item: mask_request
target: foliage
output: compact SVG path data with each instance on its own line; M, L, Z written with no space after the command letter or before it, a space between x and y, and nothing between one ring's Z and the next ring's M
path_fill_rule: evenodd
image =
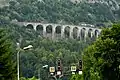
M83 75L76 74L71 76L73 77L69 80L83 80Z
M120 60L120 25L118 24L114 24L112 28L108 28L103 30L101 35L99 39L92 45L87 48L84 53L83 57L83 61L84 67L83 66L84 72L84 79L87 80L111 80L115 79L113 80L118 80L120 79L119 74L120 76L119 68L120 62L119 58Z
M103 23L108 22L108 24L110 24L119 20L120 18L120 14L119 16L120 9L118 9L112 10L110 6L105 4L97 3L92 4L83 2L75 4L71 2L68 0L12 0L9 2L9 6L6 6L0 9L0 27L7 28L8 30L11 34L11 39L13 40L14 44L14 50L13 50L16 54L16 43L19 42L22 49L26 46L30 44L34 45L33 50L29 51L21 51L20 54L20 64L21 76L28 78L35 76L36 78L40 78L46 80L48 80L46 75L48 71L45 70L41 67L47 64L50 66L55 66L56 68L56 62L59 57L62 61L63 65L63 73L67 73L69 76L69 66L74 63L77 65L79 60L81 57L83 49L93 42L94 41L90 40L86 41L86 43L83 41L71 40L63 41L65 40L51 41L50 39L46 39L37 34L40 32L36 32L33 30L25 28L25 26L21 27L13 24L10 24L10 21L15 20L21 21L36 22L49 23L70 24L74 24L78 25L81 23L86 23L97 24L97 22L99 26L103 25L98 23ZM115 55L111 53L116 53L119 49L119 31L120 29L117 27L112 27L114 28L104 30L101 37L91 46L84 52L86 54L83 56L84 62L84 75L85 80L99 80L104 77L112 75L112 74L105 75L109 70L110 69L114 67L118 66L118 62L116 64L115 61L120 61L117 57L118 57L119 53ZM112 52L108 50L112 48ZM75 75L75 77L80 77L77 75ZM16 55L14 55L15 59ZM115 73L113 76L116 75ZM114 69L117 70L117 68Z
M20 78L20 80L38 80L38 79L36 79L35 77L32 77L32 78L27 78L27 79L23 77L22 78ZM40 80L40 79L39 80Z
M79 22L93 23L93 24L95 23L114 22L119 20L120 18L120 14L119 16L120 9L116 9L116 6L112 6L114 4L110 4L109 6L109 2L106 1L106 3L95 3L93 4L85 2L84 1L80 3L75 4L75 3L70 2L70 0L37 0L13 0L9 2L9 5L10 6L1 8L1 15L6 16L11 20L25 21L36 22L53 23L70 24L75 24L77 25L81 23ZM113 9L112 11L111 6L115 9L114 11Z
M73 41L75 40L69 41L59 41L57 42L49 40L43 39L39 39L37 40L36 40L30 43L31 44L34 46L34 49L30 51L21 52L21 67L23 74L23 76L28 77L32 77L33 75L37 77L39 77L38 74L40 74L40 77L45 80L46 76L45 78L46 72L48 72L48 69L47 71L43 69L42 70L42 66L46 65L47 64L50 66L48 67L53 66L57 67L56 61L60 58L62 61L63 68L63 73L69 74L71 73L67 73L71 70L69 68L72 63L73 65L73 63L77 65L79 60L80 58L81 60L81 52L84 48L85 46L86 48L87 44L80 41ZM78 48L79 46L79 50Z
M36 32L34 30L28 29L23 26L24 27L20 27L16 25L12 24L3 24L3 28L6 28L11 34L11 39L14 43L13 49L14 47L14 53L17 53L16 47L17 49L16 43L18 43L19 41L20 45L21 49L22 49L26 46L31 45L33 45L33 48L34 49L25 51L23 49L20 53L20 66L21 76L25 77L26 78L30 78L34 76L37 78L42 78L40 79L48 80L46 75L48 71L49 70L45 70L41 67L47 64L48 64L50 68L50 66L54 66L57 67L57 65L56 63L59 57L62 61L63 69L62 68L64 74L70 75L70 68L69 70L70 65L74 63L74 64L78 65L79 58L80 60L81 58L81 54L84 48L86 47L93 42L92 40L88 40L87 42L76 40L57 40L53 41L50 39L46 39L42 37L39 37L39 34L36 34ZM16 54L15 54L13 59L16 58ZM67 78L70 77L69 75Z
M16 64L13 62L12 57L13 54L11 46L11 42L8 37L8 31L7 33L4 29L0 29L0 80L15 80L16 78L16 68L15 70Z

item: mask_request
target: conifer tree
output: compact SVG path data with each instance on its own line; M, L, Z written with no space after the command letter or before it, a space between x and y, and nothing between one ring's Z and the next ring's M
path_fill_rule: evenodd
M8 32L3 29L0 29L0 80L16 80L16 71L15 66L16 66L14 62L13 64L12 55L13 55L12 52L11 42L9 38L9 34L7 33Z

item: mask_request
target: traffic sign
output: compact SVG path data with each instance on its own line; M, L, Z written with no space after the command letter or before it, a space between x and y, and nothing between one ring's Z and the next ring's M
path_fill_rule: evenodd
M76 66L71 66L71 71L76 71Z
M53 73L54 71L55 73L55 67L50 67L49 70L49 72Z

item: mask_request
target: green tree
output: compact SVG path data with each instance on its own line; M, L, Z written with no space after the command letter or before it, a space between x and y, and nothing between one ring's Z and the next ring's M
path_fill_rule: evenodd
M25 79L27 78L21 77L20 80L39 80L35 78L36 77L29 78ZM42 79L38 79L40 80Z
M8 34L6 33L7 32L2 29L0 29L0 80L15 80L16 78L16 69L15 68L16 64L13 63L12 56L13 55L12 52L11 44L9 39L8 38Z
M73 74L70 80L83 80L83 75L75 74L74 76Z
M84 79L87 80L119 80L120 78L119 66L120 64L120 24L116 24L115 26L114 24L112 28L108 28L103 30L101 35L94 44L88 47L84 52L83 58L83 62L84 66L83 65L84 75Z

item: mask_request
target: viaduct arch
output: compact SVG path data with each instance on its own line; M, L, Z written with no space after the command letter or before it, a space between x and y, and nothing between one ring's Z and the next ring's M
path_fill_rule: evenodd
M97 37L96 38L100 35L101 31L101 29L97 28L82 26L69 25L55 24L50 23L46 24L42 23L26 22L17 22L18 25L28 27L26 28L34 29L36 31L40 31L40 34L44 36L45 37L49 36L53 39L57 37L55 36L58 36L62 38L66 38L77 39L84 39L85 40L87 38Z

